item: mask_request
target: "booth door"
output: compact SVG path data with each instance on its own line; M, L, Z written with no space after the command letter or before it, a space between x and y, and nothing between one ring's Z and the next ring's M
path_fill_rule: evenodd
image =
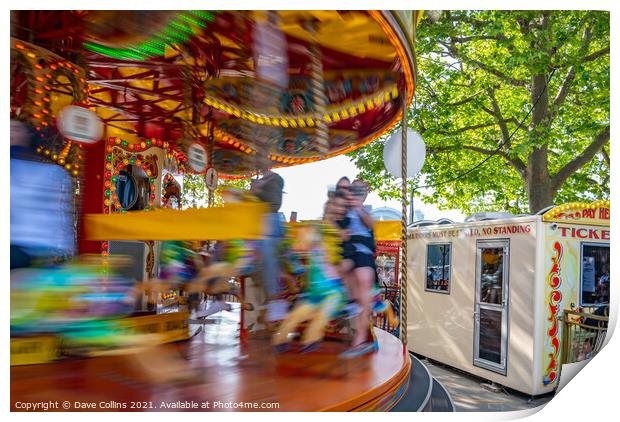
M474 365L506 375L507 365L506 357L508 337L508 296L509 240L494 240L492 241L478 241L476 257L476 287L474 317L475 321L474 340Z

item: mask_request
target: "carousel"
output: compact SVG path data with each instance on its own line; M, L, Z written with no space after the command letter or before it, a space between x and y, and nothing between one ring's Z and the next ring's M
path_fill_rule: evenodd
M76 190L76 241L80 255L90 256L79 269L105 279L114 272L118 286L131 279L144 290L131 310L113 310L126 331L163 345L156 351L127 353L139 345L123 340L121 349L71 356L72 343L50 333L40 334L24 329L11 339L11 402L50 400L99 403L93 410L171 410L160 404L193 401L188 410L387 410L396 405L408 387L411 364L406 347L406 330L399 330L401 339L376 328L377 353L344 363L336 357L346 346L339 341L328 342L316 353L275 356L270 353L269 336L251 330L243 319L253 306L243 302L244 284L235 294L242 298L240 330L225 333L205 327L200 335L188 324L187 297L181 288L147 286L162 275L162 261L172 253L168 241L251 241L260 238L261 204L244 202L215 207L182 210L182 175L201 174L210 190L209 206L220 180L248 179L268 169L320 161L355 150L388 133L399 122L406 128L404 112L412 101L415 85L414 38L420 11L185 11L18 11L11 14L11 118L27 122L35 129L36 151L44 161L64 167L74 179ZM151 367L177 365L179 379L168 380ZM200 403L254 403L254 407L202 408ZM406 304L406 265L401 267L400 303ZM403 240L403 225L392 229L387 241ZM99 296L110 293L95 282L91 287ZM126 409L128 398L141 406ZM397 313L406 322L406 306ZM406 155L406 133L403 129L403 149ZM277 408L261 405L277 401ZM95 261L106 263L95 271ZM406 255L405 241L399 253Z

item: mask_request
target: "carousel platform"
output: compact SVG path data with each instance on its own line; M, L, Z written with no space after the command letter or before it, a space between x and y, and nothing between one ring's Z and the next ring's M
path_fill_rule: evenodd
M222 312L204 321L202 330L188 341L158 346L149 356L122 355L79 359L75 358L47 364L16 366L11 368L11 408L16 411L23 410L21 403L53 403L48 410L67 411L180 411L386 411L394 407L410 388L411 360L398 339L383 331L376 330L380 351L369 356L348 360L339 359L337 354L346 349L346 344L335 341L325 342L318 351L306 354L290 353L276 355L272 353L268 335L261 333L249 335L246 340L240 342L237 312ZM191 374L172 381L153 376L153 368L157 374L167 365L170 372Z

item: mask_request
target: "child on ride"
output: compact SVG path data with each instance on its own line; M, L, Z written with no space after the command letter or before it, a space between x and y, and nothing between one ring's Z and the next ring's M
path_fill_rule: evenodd
M310 321L302 339L302 351L306 352L317 349L322 340L327 324L335 317L342 308L346 300L345 292L336 265L341 258L339 245L341 241L337 228L333 224L344 206L344 198L330 200L326 206L324 223L308 223L298 226L293 229L295 240L292 248L298 253L306 255L308 259L307 278L306 288L293 309L284 320L273 337L273 344L276 352L282 352L287 350L289 346L288 336L299 324L305 321Z

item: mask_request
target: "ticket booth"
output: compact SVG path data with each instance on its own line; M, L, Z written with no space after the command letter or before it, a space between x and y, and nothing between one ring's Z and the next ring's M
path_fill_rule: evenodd
M609 305L609 268L610 260L609 201L600 201L592 203L575 203L557 206L540 215L503 218L410 228L408 234L408 325L409 349L414 352L524 393L538 395L554 390L559 376L562 329L560 319L564 309L590 309Z

